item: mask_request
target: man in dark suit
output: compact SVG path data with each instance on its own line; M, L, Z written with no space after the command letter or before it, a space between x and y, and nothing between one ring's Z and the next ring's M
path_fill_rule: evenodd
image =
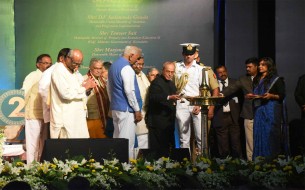
M175 70L175 63L171 62L165 62L163 65L162 75L153 80L150 86L148 94L149 99L148 110L146 114L146 123L148 127L149 131L149 145L150 149L154 150L160 153L163 153L165 149L175 148L174 139L174 130L176 110L176 100L180 99L179 95L176 95L176 88L174 84L171 80L174 74Z
M301 153L303 149L303 153L305 149L305 74L301 76L300 76L298 80L296 88L294 93L295 99L300 108L301 112L301 120L295 120L291 125L290 123L291 137L291 145L290 145L292 154L296 155L301 154ZM293 134L296 134L295 139L293 135Z
M240 108L238 97L238 92L224 98L222 102L222 105L216 106L214 114L213 123L212 123L216 133L219 155L222 159L228 156L232 156L234 158L241 158L242 154L241 149L239 120ZM228 78L227 72L227 68L224 66L217 66L216 69L216 75L217 73L220 89L221 91L227 87L235 83L237 81L234 79Z
M252 94L253 90L252 79L257 75L258 71L258 59L255 57L251 57L253 58L248 58L245 62L247 75L241 77L232 85L230 85L222 91L223 96L228 96L237 91L241 89L242 89L244 97L245 96L249 95L247 94ZM240 115L244 120L245 133L246 141L246 154L248 161L252 160L253 148L253 120L254 116L253 111L253 102L250 98L245 98L242 105L242 110Z

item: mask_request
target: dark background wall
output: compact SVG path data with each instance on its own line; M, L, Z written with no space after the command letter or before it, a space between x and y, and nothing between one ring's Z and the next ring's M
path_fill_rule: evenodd
M218 54L223 57L224 63L219 62L214 65L225 64L228 68L230 76L236 78L245 74L245 68L244 61L248 58L254 56L260 57L265 56L272 57L276 63L279 75L285 77L286 86L288 113L289 120L295 119L300 117L300 111L294 99L294 91L299 76L305 73L305 1L301 0L229 0L220 2L225 3L224 40L222 44L225 50L225 55ZM220 58L214 60L222 60Z

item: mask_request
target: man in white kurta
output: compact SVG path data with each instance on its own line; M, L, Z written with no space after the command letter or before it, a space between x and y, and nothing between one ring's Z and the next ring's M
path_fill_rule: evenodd
M150 85L150 83L146 76L142 71L144 64L144 57L142 54L142 57L138 59L136 63L132 65L132 67L136 74L136 78L138 83L139 88L142 101L142 107L141 112L144 119L145 117L146 111L146 102L145 102L147 94L148 89ZM145 149L149 148L148 145L148 129L146 125L145 121L143 118L141 121L136 124L136 132L138 144L138 148L141 149Z
M51 80L51 105L50 110L51 114L50 121L50 134L51 138L89 138L86 120L86 102L83 100L86 100L86 90L94 87L94 81L86 81L82 84L79 83L79 79L78 75L75 70L82 62L83 56L80 50L71 50L65 59L64 64L58 64L54 69L52 73Z
M47 54L42 54L37 57L36 64L37 69L25 77L22 88L25 93L25 126L26 146L27 164L31 164L34 161L39 161L41 156L44 143L44 141L47 137L47 128L44 124L43 120L42 107L42 100L38 92L38 84L43 72L49 67L51 66L52 62L51 57Z
M51 79L51 75L55 67L59 64L63 64L62 62L64 61L64 57L66 57L70 50L70 48L64 48L59 51L57 59L57 62L55 63L45 71L43 73L41 78L39 82L39 93L42 99L43 115L44 123L48 124L49 126L50 118L50 89Z

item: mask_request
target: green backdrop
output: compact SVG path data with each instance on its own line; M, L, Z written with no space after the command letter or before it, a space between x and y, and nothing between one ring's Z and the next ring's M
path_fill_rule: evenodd
M182 59L180 43L191 42L199 43L202 61L208 65L213 66L214 48L213 24L214 20L214 0L193 0L189 1L181 0L70 0L3 0L0 2L1 16L0 23L2 27L0 31L1 48L0 57L0 66L7 69L1 80L0 89L20 88L26 75L35 69L35 60L38 55L44 53L50 54L54 63L60 49L65 47L82 49L84 56L84 67L80 70L84 74L87 70L88 63L93 56L108 61L115 61L126 45L136 45L142 48L145 55L145 69L155 66L160 69L163 62Z

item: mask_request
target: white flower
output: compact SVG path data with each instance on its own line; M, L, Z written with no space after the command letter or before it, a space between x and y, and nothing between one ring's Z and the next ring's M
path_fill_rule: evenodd
M123 163L122 164L123 170L125 171L129 171L131 169L131 165L125 162Z
M88 161L86 159L82 159L81 163L80 164L82 165L86 163Z
M151 165L151 162L145 161L144 164L145 166L150 165Z
M301 166L297 165L295 165L295 168L298 174L303 173L301 172L305 171L305 165Z
M195 163L195 166L198 166L201 170L209 168L210 165L206 163L202 162L197 162L199 163Z
M188 167L186 171L186 174L192 176L193 174L193 173L192 169Z
M174 168L175 164L173 163L168 162L167 164L166 162L166 168L169 169Z

